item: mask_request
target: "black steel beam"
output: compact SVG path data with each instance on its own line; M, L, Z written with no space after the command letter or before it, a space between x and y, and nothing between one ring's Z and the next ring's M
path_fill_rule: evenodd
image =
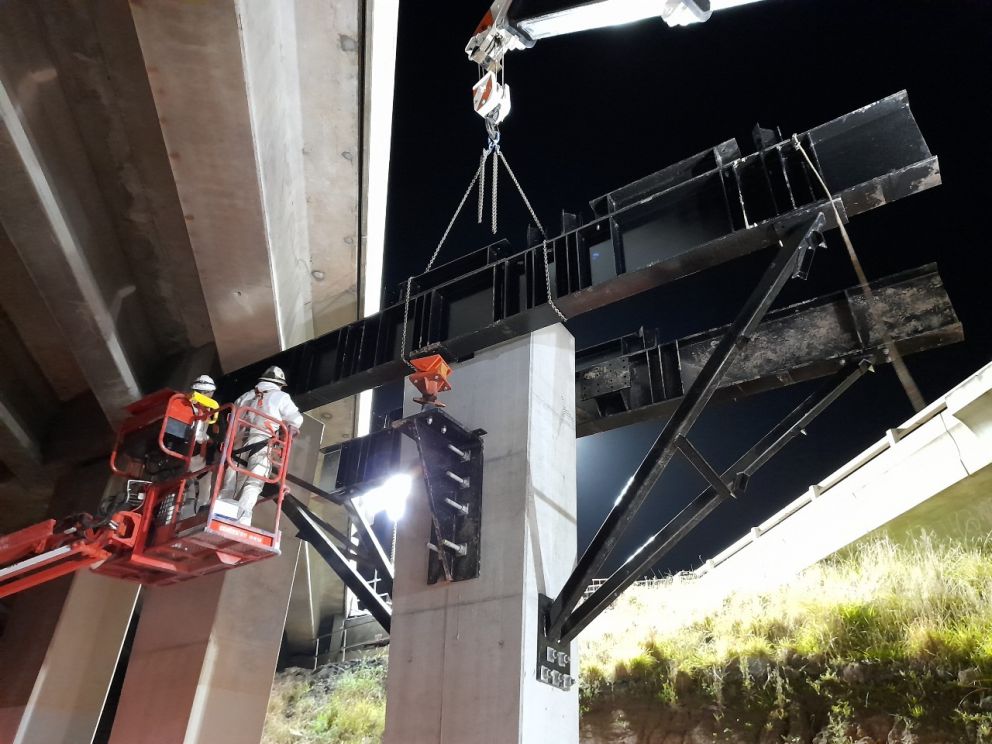
M319 521L310 510L289 493L283 501L283 512L298 529L300 538L310 544L362 603L387 633L391 630L391 607L362 576L348 558L327 536L322 530Z
M706 517L731 495L731 484L737 483L743 486L754 473L796 437L800 435L813 420L852 385L871 369L867 361L856 364L850 364L823 388L807 398L760 441L721 475L722 488L710 486L690 502L667 524L643 545L592 594L583 601L562 623L561 642L568 643L603 611L628 587L677 544Z
M760 392L831 375L847 362L867 358L877 365L888 361L884 340L886 332L903 356L961 341L964 333L934 263L874 281L871 285L879 313L870 313L861 288L855 287L771 312L759 327L746 352L740 356L725 377L713 400L735 400ZM662 343L657 331L643 330L576 353L576 412L577 436L583 436L669 415L698 374L725 327Z
M683 397L678 407L617 499L614 505L551 606L547 620L549 638L559 639L563 622L574 609L676 453L680 439L688 433L712 397L721 380L750 339L783 286L794 275L800 256L823 228L825 217L821 211L803 225L778 238L779 247L765 273Z
M342 506L347 510L356 528L360 546L369 551L367 555L362 556L369 559L369 565L377 571L381 577L391 584L394 574L392 562L361 510L354 505L351 496L346 496L339 492L329 492L292 474L287 474L287 480L293 484L321 498ZM336 537L341 533L334 528L326 525L329 532L333 530L332 535ZM321 526L325 526L323 522L319 522Z
M736 143L729 141L592 201L593 218L585 224L570 224L546 246L555 303L568 316L575 316L777 243L778 231L806 222L826 204L801 154L788 139L743 157ZM450 361L459 360L497 343L558 322L547 300L541 246L514 253L504 242L468 254L413 279L406 349L400 349L405 304L399 300L379 313L241 369L221 379L221 395L231 397L250 387L268 364L283 366L290 380L289 390L304 410L400 379L409 372L403 357L418 353L441 353ZM799 139L822 173L844 219L939 184L939 169L910 112L907 95L902 92L803 133ZM827 228L833 227L834 210L827 209Z

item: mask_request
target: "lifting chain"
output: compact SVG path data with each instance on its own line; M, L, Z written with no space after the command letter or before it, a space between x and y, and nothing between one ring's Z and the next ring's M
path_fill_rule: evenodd
M548 237L531 204L503 153L502 150L497 149L497 156L502 161L530 214L542 236L543 240L541 250L545 274L547 298L549 305L563 324L568 320L554 302L551 287L549 263L547 253Z
M498 184L499 162L504 166L542 237L541 251L545 277L545 285L548 303L558 318L564 323L568 320L555 303L552 293L548 255L548 236L534 209L499 145L500 135L498 128L487 121L487 130L490 140L481 155L478 167L451 218L426 267L424 273L430 271L436 260L472 190L478 181L479 189L477 211L478 223L482 223L484 208L485 172L488 159L492 154L491 197L492 234L496 234L498 226ZM407 334L413 275L405 282L403 320L401 336L400 357L409 365L409 355L407 351Z

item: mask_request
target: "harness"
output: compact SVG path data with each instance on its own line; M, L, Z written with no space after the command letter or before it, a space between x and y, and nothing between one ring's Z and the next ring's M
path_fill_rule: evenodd
M269 419L263 419L250 413L245 417L256 429L255 431L247 430L243 433L242 445L231 452L234 460L243 466L247 465L248 459L268 446L272 438L277 435L278 429ZM266 394L273 391L265 390L259 390L256 386L254 390L255 396L252 406L259 411L263 410ZM260 436L265 437L255 442L248 442L254 436Z

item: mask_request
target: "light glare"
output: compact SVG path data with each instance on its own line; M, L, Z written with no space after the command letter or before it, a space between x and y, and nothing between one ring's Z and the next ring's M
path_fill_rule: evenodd
M409 475L400 473L390 476L383 484L371 489L361 496L362 507L372 516L384 511L392 522L398 522L405 513L406 502L412 487L412 480Z

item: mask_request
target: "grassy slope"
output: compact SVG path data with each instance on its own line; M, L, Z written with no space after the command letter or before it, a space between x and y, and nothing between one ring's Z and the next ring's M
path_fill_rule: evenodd
M306 674L283 673L277 676L269 702L262 744L372 744L381 740L385 716L385 665L382 659L372 659L368 663L357 666L339 674L322 677Z
M992 544L987 542L948 546L921 539L911 546L899 546L885 540L872 542L810 569L791 584L759 596L732 596L715 611L694 618L676 617L682 596L695 590L691 584L669 581L630 590L588 632L580 655L584 703L590 707L617 696L653 696L669 704L685 700L785 712L797 701L843 731L844 722L865 714L883 714L947 732L953 728L963 740L992 740L991 708L992 678Z
M954 741L992 742L992 542L947 546L925 540L903 547L884 541L873 542L810 569L792 583L760 596L733 596L711 611L689 615L684 608L701 605L696 585L677 579L631 588L581 639L582 693L586 708L609 707L626 699L653 700L658 706L711 705L760 713L761 721L794 714L797 706L816 719L830 742L851 742L849 723L865 715L883 715L902 722L902 726L953 732ZM264 744L336 742L361 744L380 740L384 716L383 666L375 663L327 680L284 674L277 679L269 710Z

